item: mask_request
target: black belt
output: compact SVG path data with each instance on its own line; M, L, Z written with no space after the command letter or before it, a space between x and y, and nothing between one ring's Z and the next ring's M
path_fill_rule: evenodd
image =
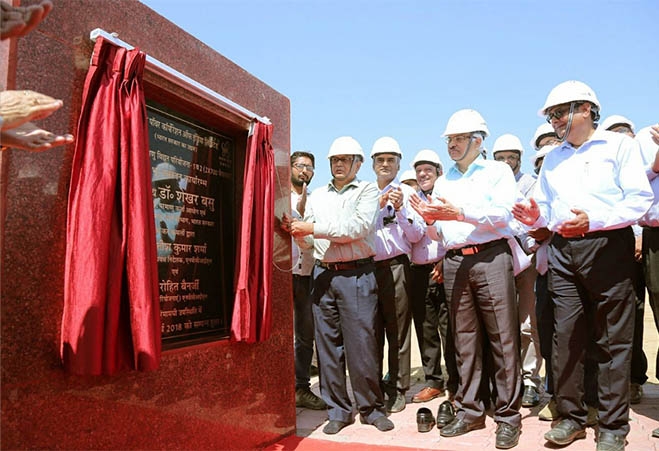
M315 264L325 269L334 271L353 270L369 264L373 264L373 257L369 257L367 258L350 261L340 262L323 262L317 259Z
M446 257L450 258L459 255L465 256L472 255L476 254L483 251L487 249L501 244L506 242L506 239L504 238L480 244L467 246L456 249L451 249L446 252Z
M633 230L631 226L627 226L622 228L616 229L587 232L580 236L573 237L567 238L557 233L554 235L558 235L561 238L565 240L579 240L587 238L592 238L609 237L616 234L621 233L627 233Z
M400 254L398 256L383 260L377 261L375 263L377 267L388 266L395 263L404 264L409 262L409 257L405 254Z
M432 269L438 263L436 262L430 262L432 263L421 264L410 263L411 268L426 269Z

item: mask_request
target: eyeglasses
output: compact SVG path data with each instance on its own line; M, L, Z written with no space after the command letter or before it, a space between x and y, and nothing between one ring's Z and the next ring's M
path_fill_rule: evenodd
M546 116L546 121L551 124L552 119L560 120L567 114L570 112L570 105L566 105L565 107L556 109L552 112L548 112ZM574 103L574 107L573 111L576 111L578 107L582 106L582 103Z
M346 164L350 164L354 161L354 157L338 157L332 156L334 157L330 157L330 163L333 164L339 164L337 163Z
M517 161L521 158L519 156L515 155L504 156L498 155L500 156L495 156L495 160L498 161Z
M445 137L445 141L448 145L452 142L454 142L458 144L461 144L471 139L471 135L460 135L458 136L449 136Z
M296 164L291 165L295 168L300 171L306 170L310 172L314 172L314 167L311 165L302 164L298 163L294 163Z

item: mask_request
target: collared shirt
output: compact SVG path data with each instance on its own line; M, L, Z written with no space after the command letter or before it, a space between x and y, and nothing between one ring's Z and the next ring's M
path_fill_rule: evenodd
M385 206L379 209L376 225L376 251L375 260L379 261L411 253L413 243L417 242L423 237L425 229L423 220L409 205L409 197L415 190L407 185L401 185L396 178L379 192L379 196L392 189L401 188L404 197L402 206L399 211L395 210L391 202L387 202Z
M454 165L436 181L433 191L435 196L442 197L452 204L463 209L465 221L436 221L435 226L445 248L454 249L470 245L480 244L503 238L509 238L515 234L510 224L513 219L511 211L516 198L517 190L514 176L508 165L502 162L485 160L480 155L470 165L464 174Z
M650 126L642 129L637 133L636 138L641 142L642 155L642 159L645 165L646 172L654 198L652 205L645 215L640 218L638 222L641 226L659 227L659 173L655 173L652 168L659 146L654 143L649 135Z
M446 250L441 242L431 238L427 232L427 229L434 229L434 226L426 226L424 221L424 233L421 239L415 243L413 243L410 257L412 263L422 265L430 263L434 263L442 259L446 255ZM422 191L418 191L419 197L425 201L429 201L427 197Z
M292 273L297 275L308 276L311 274L314 263L313 254L310 249L303 249L299 247L294 239L292 241L292 260L293 264ZM301 195L291 189L291 206L292 216L298 219L302 219L302 217L297 210L297 204ZM309 193L307 189L307 194L309 197Z
M570 210L575 208L585 211L589 220L589 231L614 230L634 224L650 207L653 197L642 163L640 147L637 141L624 134L600 130L595 130L592 137L575 150L567 141L550 152L545 158L533 196L542 212L533 227L545 226L556 232L559 225L575 216Z
M314 223L314 234L306 239L306 243L313 243L313 254L314 258L328 263L350 261L375 256L375 225L379 203L379 190L375 184L355 179L338 191L331 182L324 186L314 190L307 203L305 221Z
M520 171L515 176L517 187L523 196L527 198L531 196L536 182L536 178L528 174L524 173Z

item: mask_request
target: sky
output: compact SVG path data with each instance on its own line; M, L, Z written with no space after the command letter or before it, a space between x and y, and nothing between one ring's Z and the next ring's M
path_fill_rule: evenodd
M327 154L333 139L349 134L360 143L367 158L358 175L362 180L375 180L369 156L374 141L381 136L393 136L399 143L404 154L400 171L407 170L415 154L422 149L435 149L445 166L451 164L442 135L449 117L458 109L473 108L483 115L491 133L483 145L490 149L497 137L507 132L518 136L525 147L522 170L532 173L530 142L537 127L545 120L536 114L552 87L569 79L582 80L594 90L601 104L602 118L618 113L634 121L637 129L659 122L659 52L656 23L659 16L658 0L450 0L383 0L141 0L151 8L291 100L291 151L306 150L316 155L316 172L310 188L323 185L331 178Z

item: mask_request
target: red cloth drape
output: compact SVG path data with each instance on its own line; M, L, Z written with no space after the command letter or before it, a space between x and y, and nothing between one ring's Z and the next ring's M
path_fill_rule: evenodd
M274 152L271 144L272 126L257 121L253 126L253 133L248 139L246 161L244 175L244 187L238 251L237 256L236 291L231 329L231 338L235 341L244 341L249 343L264 341L270 336L272 325L272 265L274 222L274 185L275 177Z
M64 302L61 338L61 356L65 370L72 373L89 375L112 374L123 369L151 370L158 367L161 353L159 298L147 120L142 80L146 56L138 50L127 50L102 39L97 39L92 62L85 82L81 114L79 119L68 204L68 212Z

